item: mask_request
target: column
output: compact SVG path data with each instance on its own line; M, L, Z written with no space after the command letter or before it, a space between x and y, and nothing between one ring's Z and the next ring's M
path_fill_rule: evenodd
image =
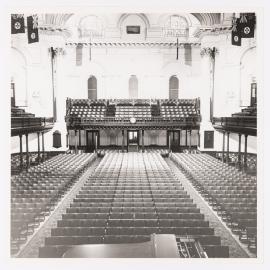
M98 134L96 130L94 134L95 134L95 152L97 152L98 147L97 143L98 145L98 138L97 140L98 136L97 137Z
M144 152L144 130L142 130L142 152Z
M42 160L45 161L45 152L44 139L44 132L40 133L42 134Z
M20 167L22 170L23 166L23 154L22 150L23 152L22 139L22 134L19 135L20 143Z
M228 164L229 162L229 136L230 132L227 132L227 157L226 160Z
M190 136L189 145L189 153L191 153L191 137L192 131L190 128L189 133L189 138Z
M81 146L81 130L79 130L79 146Z
M69 148L69 132L67 132L66 137L66 147Z
M197 150L199 145L200 147L200 131L198 128L197 141Z
M241 138L242 134L239 133L238 136L239 136L239 140L238 155L238 166L241 167Z
M40 132L37 132L37 136L38 146L38 165L40 162Z
M75 139L74 137L75 141L75 154L79 153L78 152L78 147L77 142L78 144L77 140L77 136L78 130L75 130Z
M224 162L225 150L225 132L223 132L223 137L222 150L222 162Z
M168 131L168 142L169 152L171 152L171 133L172 132Z
M181 148L181 128L179 131L179 152Z
M248 168L247 167L247 140L248 136L249 135L245 134L245 141L244 156L244 169Z
M186 133L185 144L186 148L188 144L187 141L187 134L188 132L186 128Z
M124 128L122 131L122 152L124 152Z
M28 139L28 134L25 134L26 138L26 159L27 167L28 169L30 164L29 159L29 154Z

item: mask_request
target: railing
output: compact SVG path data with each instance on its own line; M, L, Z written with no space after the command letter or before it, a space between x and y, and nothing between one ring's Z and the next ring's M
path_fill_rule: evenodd
M240 154L240 161L239 158L239 153L237 152L229 152L229 154L228 156L226 150L224 153L224 162L226 162L234 166L239 166L244 167L245 157L244 153L242 151ZM257 170L257 154L251 153L247 153L246 167L250 172L254 172L254 174ZM202 153L206 153L220 160L222 160L222 151L208 151Z
M40 155L40 160L38 160L38 152L36 151L34 152L30 152L28 153L29 159L29 167L37 165L40 161L40 163L45 161L55 156L61 154L66 153L68 152L62 151L47 151L43 153L41 150ZM11 174L13 175L18 173L22 171L27 169L27 155L24 151L22 154L22 164L20 164L20 153L12 153L11 156Z
M11 129L22 128L42 127L48 127L53 125L54 121L54 120L51 116L50 118L40 117L12 117L11 120Z
M216 125L224 127L241 127L256 128L257 126L257 118L253 116L247 116L245 117L222 117L218 118L214 117L213 120L213 125Z
M87 118L81 117L83 118L73 117L66 117L66 122L70 125L83 125L90 124L88 125L105 124L113 124L111 125L118 124L130 124L130 117L123 117L119 118L115 117L106 117L98 119L92 118ZM200 120L200 116L195 116L197 117L176 117L172 118L164 117L152 117L140 118L136 118L136 124L152 123L159 124L171 124L180 123L188 125L192 125L197 124Z

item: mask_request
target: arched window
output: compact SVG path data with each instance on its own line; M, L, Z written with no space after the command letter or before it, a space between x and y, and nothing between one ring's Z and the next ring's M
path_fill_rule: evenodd
M169 99L178 99L179 86L179 82L178 78L174 75L175 76L171 76L169 80Z
M137 99L138 97L138 80L136 76L135 75L131 75L130 79L129 80L129 98L132 99Z
M97 99L97 81L96 77L91 75L88 80L88 99Z

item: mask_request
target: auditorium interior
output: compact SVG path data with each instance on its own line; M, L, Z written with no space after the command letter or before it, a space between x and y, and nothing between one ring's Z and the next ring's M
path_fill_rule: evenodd
M10 257L19 258L257 258L257 89L258 71L257 38L258 21L256 12L242 13L150 13L84 12L67 13L11 14L10 78L10 174Z

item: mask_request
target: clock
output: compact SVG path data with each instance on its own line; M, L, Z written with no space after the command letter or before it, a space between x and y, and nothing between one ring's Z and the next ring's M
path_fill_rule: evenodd
M133 124L137 123L136 122L136 118L132 117L130 119L130 123Z

